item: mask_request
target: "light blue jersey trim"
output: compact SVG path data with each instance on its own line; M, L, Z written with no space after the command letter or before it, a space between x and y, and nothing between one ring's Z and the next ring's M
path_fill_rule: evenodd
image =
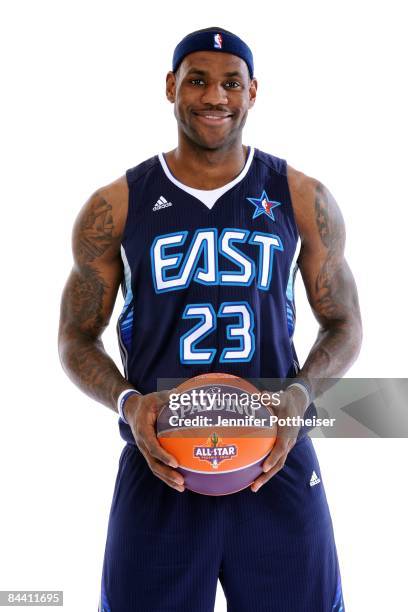
M294 255L291 263L288 280L286 291L286 308L288 331L290 339L292 339L294 334L295 329L296 317L296 313L294 295L294 287L296 276L298 270L298 266L297 261L299 254L301 246L301 241L299 236L297 242L297 243Z
M124 269L124 285L122 286L125 300L117 325L117 330L119 345L122 361L124 368L125 377L128 378L128 363L129 351L131 346L133 326L133 307L130 307L133 301L133 297L131 285L131 272L130 268L124 247L121 244L121 253Z

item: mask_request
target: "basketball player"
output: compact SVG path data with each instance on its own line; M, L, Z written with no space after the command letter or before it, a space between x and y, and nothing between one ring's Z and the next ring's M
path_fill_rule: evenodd
M235 35L218 27L188 34L175 48L172 69L166 76L166 97L173 105L178 128L178 147L138 164L114 182L95 191L80 212L73 231L74 266L63 292L59 341L61 361L68 375L84 392L120 414L119 429L126 444L121 455L109 520L99 610L105 612L212 612L218 578L221 582L230 612L344 612L342 590L332 525L316 455L310 437L279 434L277 444L263 465L264 473L247 489L229 496L211 497L185 490L176 460L158 445L154 428L157 412L169 394L158 390L159 378L189 378L206 372L224 372L246 378L292 379L281 394L280 415L304 415L323 386L315 380L342 377L358 355L362 334L355 280L344 258L345 232L342 216L332 195L320 182L292 168L282 159L242 143L242 130L257 93L252 54L247 45ZM300 367L292 341L295 319L293 288L296 269L300 268L310 304L319 324L319 333L304 364ZM108 324L120 284L126 300L117 327L124 368L124 377L104 349L101 336Z

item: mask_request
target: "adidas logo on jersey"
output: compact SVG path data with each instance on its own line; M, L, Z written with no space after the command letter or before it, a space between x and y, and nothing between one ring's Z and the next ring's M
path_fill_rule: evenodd
M310 485L311 487L316 485L320 483L321 481L319 477L317 475L315 471L313 471L310 481Z
M156 211L167 207L172 206L172 203L167 201L163 196L160 196L156 203L152 209L154 211Z

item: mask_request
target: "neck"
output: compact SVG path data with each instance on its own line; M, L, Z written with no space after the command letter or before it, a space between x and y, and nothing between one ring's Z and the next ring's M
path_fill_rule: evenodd
M222 149L210 150L198 147L192 143L187 142L180 138L177 148L165 154L166 161L172 173L179 181L192 188L208 190L219 188L231 181L241 172L245 164L247 149L240 141L233 143Z

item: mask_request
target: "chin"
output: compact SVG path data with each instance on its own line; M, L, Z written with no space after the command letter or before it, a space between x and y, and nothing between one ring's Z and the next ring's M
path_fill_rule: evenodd
M231 134L229 134L222 137L216 138L215 137L209 138L197 137L193 140L197 145L205 149L210 150L215 150L224 148L233 142L234 138Z
M211 142L200 141L202 142L198 143L202 148L209 150L216 150L221 149L226 146L227 142L223 141Z

